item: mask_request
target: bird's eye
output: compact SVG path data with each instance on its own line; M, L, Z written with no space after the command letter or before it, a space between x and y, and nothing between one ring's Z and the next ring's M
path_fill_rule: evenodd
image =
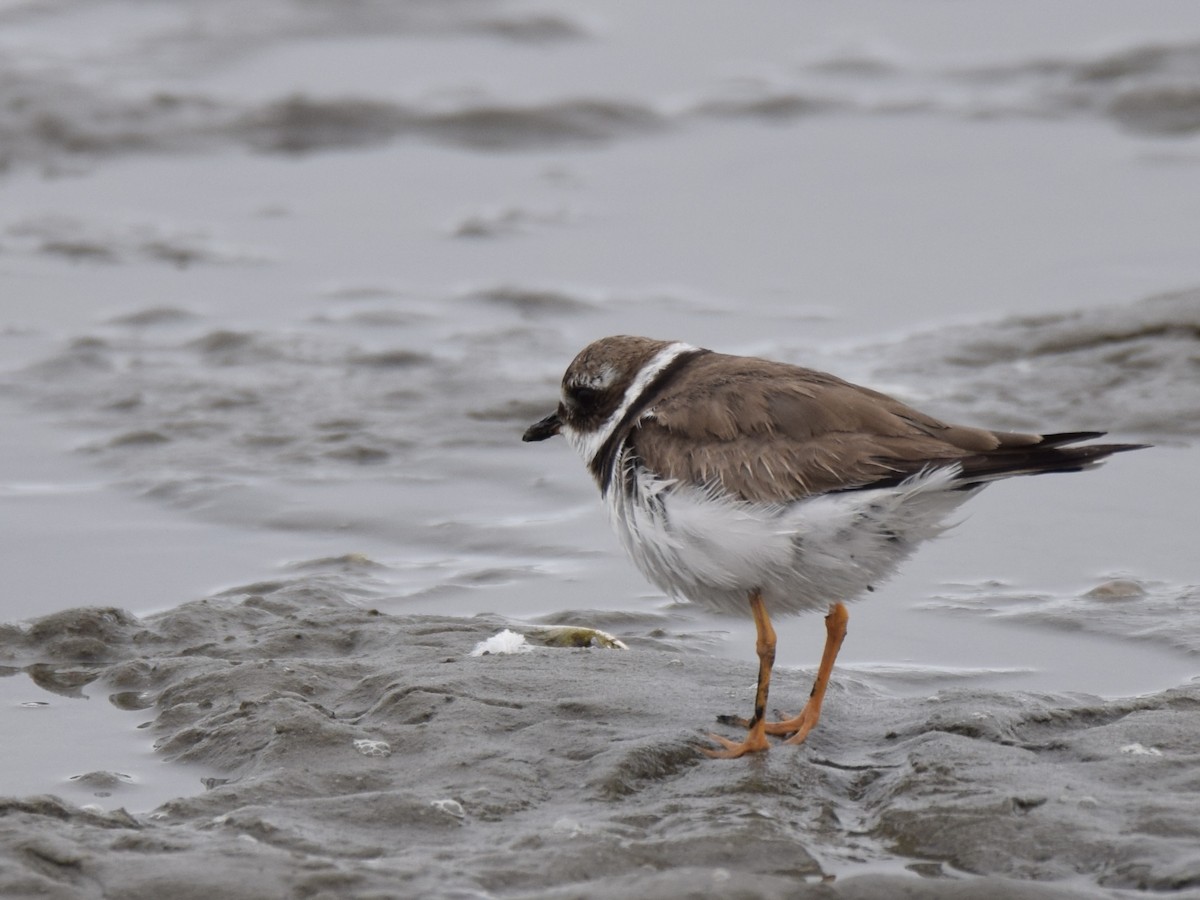
M599 391L593 388L585 386L577 385L570 388L567 393L570 400L576 407L588 407L594 405L599 397Z

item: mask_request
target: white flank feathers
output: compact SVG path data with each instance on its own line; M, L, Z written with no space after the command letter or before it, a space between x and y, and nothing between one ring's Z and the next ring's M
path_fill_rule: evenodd
M643 574L663 591L725 613L743 614L748 593L759 589L771 613L796 613L827 608L832 602L851 600L886 578L924 541L943 532L946 518L975 492L955 489L956 465L919 473L895 487L820 495L787 504L756 504L733 499L716 492L659 479L644 471L638 472L633 493L615 487L606 497L611 522L627 551Z

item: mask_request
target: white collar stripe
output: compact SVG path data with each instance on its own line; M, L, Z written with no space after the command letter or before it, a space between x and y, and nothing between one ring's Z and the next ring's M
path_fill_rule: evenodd
M696 347L683 342L675 342L663 348L643 366L624 393L621 403L597 430L587 434L574 433L572 436L577 449L587 465L591 465L596 455L609 439L622 421L629 410L641 397L643 393L659 374L682 355L697 351Z

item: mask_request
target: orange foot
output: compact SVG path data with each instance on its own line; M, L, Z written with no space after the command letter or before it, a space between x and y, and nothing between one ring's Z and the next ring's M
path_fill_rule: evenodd
M705 747L700 748L703 753L711 758L722 759L735 759L749 753L765 752L769 747L769 743L766 737L765 722L761 721L751 727L746 739L739 743L715 734L708 735L709 739L725 748L719 749Z
M778 735L791 735L782 743L796 745L804 742L808 735L819 722L821 703L814 704L810 701L798 715L789 719L765 724L765 729L769 734Z
M764 721L763 726L764 734L788 737L783 743L792 744L801 744L819 722L820 712L819 704L815 710L810 702L797 716L777 721ZM743 717L730 715L719 715L717 720L722 724L738 727L751 728L751 721Z

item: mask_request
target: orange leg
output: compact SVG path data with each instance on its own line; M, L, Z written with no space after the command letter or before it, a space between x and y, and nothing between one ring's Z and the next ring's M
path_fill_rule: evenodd
M848 611L841 602L832 605L826 617L827 638L818 672L809 698L803 710L795 717L777 722L764 723L766 733L776 735L792 735L784 743L798 744L803 742L814 727L818 724L823 701L836 658L847 633Z
M703 748L703 752L714 758L733 759L748 753L766 751L769 746L766 736L765 710L768 698L770 679L775 657L776 637L760 593L756 590L748 597L757 632L756 648L759 659L759 669L753 718L747 723L749 730L745 740L739 743L714 734L708 736L715 742L721 745L724 749Z

